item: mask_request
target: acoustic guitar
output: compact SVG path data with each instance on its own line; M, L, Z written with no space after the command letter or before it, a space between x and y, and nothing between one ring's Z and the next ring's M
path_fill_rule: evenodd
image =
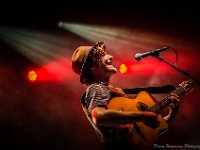
M172 102L168 95L161 100L160 101L156 101L148 92L142 91L137 94L137 97L134 99L127 98L121 97L116 97L112 99L111 100L108 105L108 109L112 109L124 111L150 111L155 113L158 114L158 121L157 123L145 122L139 122L120 126L119 129L125 128L129 130L129 135L127 139L128 142L134 146L134 148L144 150L148 150L153 149L154 144L157 140L159 136L163 134L168 128L168 125L161 114L161 111L165 108L172 103ZM192 82L188 81L185 81L180 84L179 85L172 93L176 94L181 98L192 90Z

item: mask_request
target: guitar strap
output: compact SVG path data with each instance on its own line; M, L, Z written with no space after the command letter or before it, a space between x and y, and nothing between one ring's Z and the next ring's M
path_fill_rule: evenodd
M127 89L123 89L126 94L137 94L141 91L145 91L151 94L152 94L168 93L168 94L170 93L176 89L175 86L171 85L164 85L166 86L157 87L153 87L139 88Z
M99 138L101 143L105 143L105 138L98 127L94 124L92 120L90 115L86 106L85 99L86 91L82 96L81 101L81 105L84 112L87 118L95 130L95 131Z

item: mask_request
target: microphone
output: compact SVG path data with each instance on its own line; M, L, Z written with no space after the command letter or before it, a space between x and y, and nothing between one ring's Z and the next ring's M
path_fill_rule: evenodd
M163 47L155 50L154 50L143 53L139 53L135 54L135 58L138 62L139 61L144 58L150 56L154 56L158 55L158 53L168 49L171 47Z

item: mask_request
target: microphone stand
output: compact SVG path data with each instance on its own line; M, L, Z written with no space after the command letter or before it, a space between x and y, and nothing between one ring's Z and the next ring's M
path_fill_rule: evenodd
M200 84L200 80L197 79L191 76L187 71L183 70L182 70L178 68L174 65L170 63L164 59L157 53L157 54L152 57L154 57L161 61L162 61L169 65L175 69L179 72L180 72L184 75L188 77L198 84L199 86Z

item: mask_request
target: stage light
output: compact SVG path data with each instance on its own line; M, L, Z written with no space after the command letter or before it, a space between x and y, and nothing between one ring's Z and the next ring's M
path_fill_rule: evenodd
M26 72L26 77L29 81L46 82L60 82L67 80L71 80L73 77L73 73L74 73L72 69L71 68L71 64L69 59L66 59L61 61L61 60L49 63L43 66L42 66L35 68L29 68Z
M121 74L125 74L126 73L128 68L127 67L125 64L121 64L120 67L120 72Z
M55 75L56 74L51 73L46 69L48 68L42 67L40 68L36 68L38 69L28 71L28 73L27 77L29 81L33 82L38 81L36 82L41 81L55 81L57 79Z
M32 82L36 81L38 76L35 70L32 70L28 72L28 77L29 81L33 81Z

